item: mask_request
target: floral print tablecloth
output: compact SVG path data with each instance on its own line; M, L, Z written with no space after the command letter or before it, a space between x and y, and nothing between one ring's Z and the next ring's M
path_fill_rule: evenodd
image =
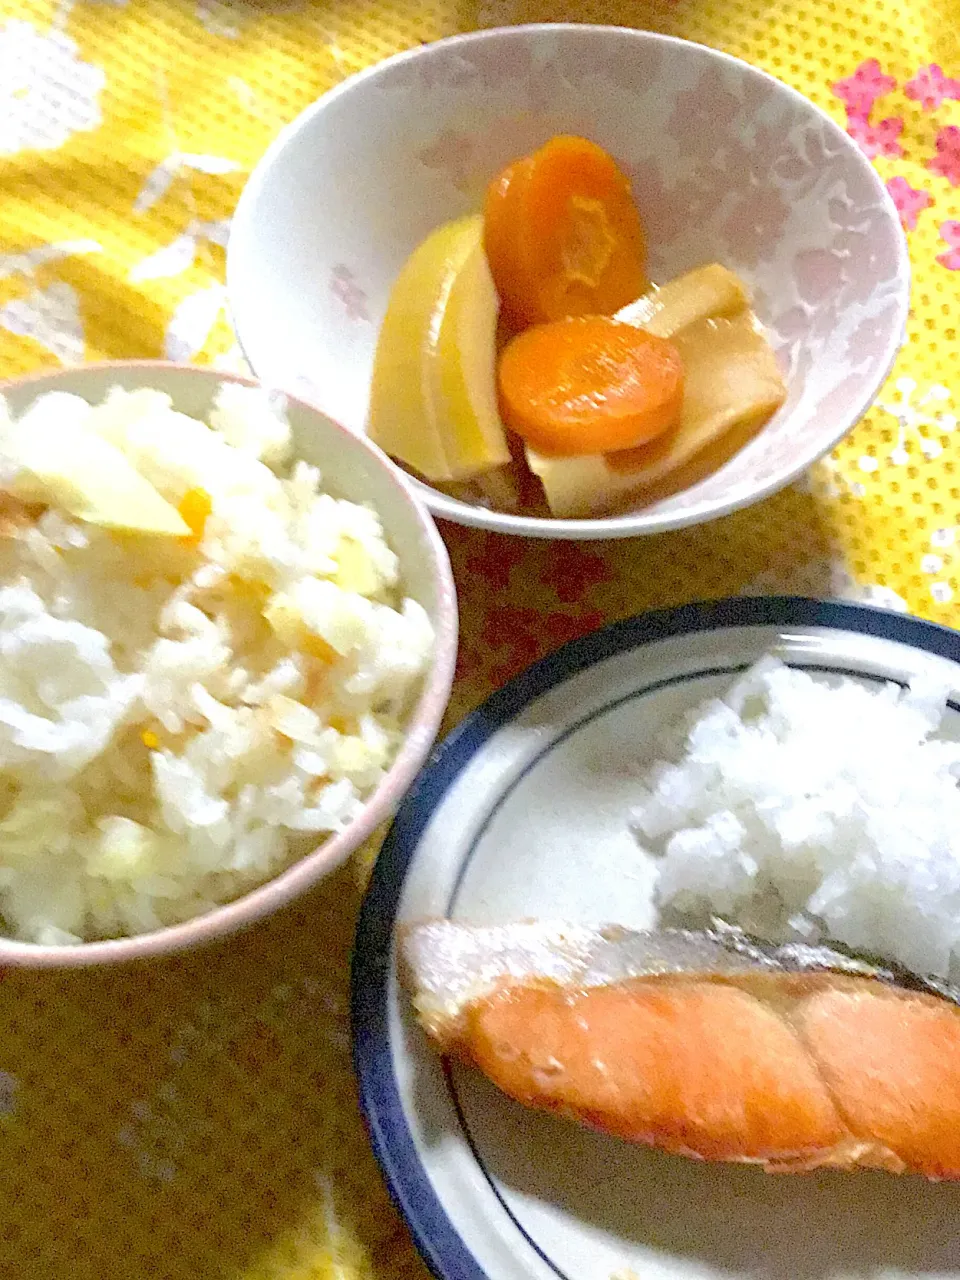
M632 543L552 546L445 528L460 588L463 642L450 723L535 657L589 628L647 607L739 592L794 591L856 598L952 624L960 617L957 547L960 380L957 364L960 287L960 40L954 0L478 0L0 0L0 376L103 357L164 356L242 369L226 308L222 270L231 214L246 176L278 129L342 77L400 49L462 30L538 19L619 22L700 40L755 62L801 90L841 122L876 164L902 216L914 264L913 313L902 358L867 419L801 485L711 526ZM426 1274L389 1203L364 1139L350 1072L346 996L348 952L364 869L362 858L289 913L221 947L144 969L70 975L6 973L0 982L0 1279L5 1280L344 1280Z

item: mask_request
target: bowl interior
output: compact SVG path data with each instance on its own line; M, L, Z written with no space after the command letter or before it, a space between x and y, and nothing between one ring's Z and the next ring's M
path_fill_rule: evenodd
M446 552L429 514L412 499L408 487L386 457L313 408L291 399L287 406L296 455L320 469L323 488L337 496L374 505L381 519L387 539L401 561L403 592L422 605L435 627L435 654L394 763L356 820L312 850L304 841L302 857L277 876L239 898L201 916L151 934L64 947L42 947L0 937L0 963L61 967L102 963L169 952L223 935L285 905L342 862L393 812L417 774L435 738L449 696L456 656L457 620L455 591ZM148 386L166 392L180 411L203 419L223 381L249 381L208 369L147 361L80 367L0 385L0 389L14 413L21 413L38 395L51 390L74 393L96 403L116 384L130 390Z
M648 33L586 26L544 26L493 31L447 41L392 60L346 83L307 110L269 150L241 199L230 243L228 272L237 331L258 377L303 393L353 430L363 430L377 332L393 281L410 251L437 224L479 208L485 186L502 166L559 132L582 133L610 149L630 176L648 231L652 278L660 282L713 259L731 267L751 285L758 314L771 333L789 385L788 402L760 434L713 475L645 509L630 532L672 527L732 508L781 486L831 447L864 411L888 371L901 341L908 300L908 261L897 215L875 170L844 132L804 98L763 72L704 47ZM430 491L435 512L476 523L476 510ZM604 522L520 521L526 524L612 526Z

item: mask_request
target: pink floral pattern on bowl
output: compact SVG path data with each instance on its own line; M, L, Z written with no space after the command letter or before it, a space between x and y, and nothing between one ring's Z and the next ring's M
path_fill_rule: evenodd
M580 537L650 532L707 519L777 490L831 448L869 406L899 349L908 306L909 266L899 216L890 194L854 142L826 116L789 88L750 66L704 47L647 33L610 28L550 25L497 30L441 42L382 65L373 75L343 88L308 112L286 149L321 172L342 165L367 177L338 189L336 200L294 208L270 231L322 244L327 296L333 267L363 281L369 325L348 324L336 297L315 315L309 350L330 349L326 368L370 374L378 325L393 281L408 253L436 224L477 209L487 183L504 165L561 131L589 136L613 152L630 176L648 231L652 277L661 281L709 261L721 261L745 277L778 349L790 386L787 403L760 435L715 474L683 493L616 520L582 522L509 521L423 488L433 511L453 519L515 532ZM283 367L288 381L305 373L306 357L274 327L270 343L252 344L239 315L240 333L254 366ZM324 407L359 431L365 420L366 397L330 395ZM851 95L876 93L873 81L848 85ZM295 288L309 288L300 262ZM946 163L952 153L950 136L941 149Z
M355 273L350 267L342 263L336 265L331 272L330 289L334 297L341 305L345 314L350 320L360 322L369 322L366 292L359 283Z

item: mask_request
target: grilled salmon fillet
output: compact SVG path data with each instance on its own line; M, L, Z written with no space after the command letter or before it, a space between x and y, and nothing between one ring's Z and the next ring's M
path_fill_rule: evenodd
M861 961L831 949L794 944L777 948L754 942L735 930L699 933L677 930L645 934L612 928L599 931L531 923L484 929L438 920L409 930L402 941L407 975L422 1024L440 1049L480 1069L503 1093L532 1108L554 1112L620 1138L698 1159L758 1163L771 1172L872 1167L942 1179L960 1178L960 1009L949 986Z

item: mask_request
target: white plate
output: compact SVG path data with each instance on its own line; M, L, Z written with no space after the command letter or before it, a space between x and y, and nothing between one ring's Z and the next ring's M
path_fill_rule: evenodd
M904 680L934 665L960 690L960 636L908 617L855 606L790 599L731 600L639 616L574 642L521 675L461 724L437 751L401 810L379 859L358 927L353 976L355 1055L362 1100L376 1154L426 1261L443 1280L607 1280L626 1269L644 1280L833 1280L842 1277L960 1277L960 1187L874 1173L771 1177L753 1168L700 1164L631 1146L513 1104L476 1073L444 1066L417 1028L396 977L394 926L433 915L491 924L536 916L643 927L655 923L650 868L642 866L626 825L648 734L666 719L727 687L738 672L771 649L791 664L878 680ZM960 738L960 708L951 703L944 732Z

